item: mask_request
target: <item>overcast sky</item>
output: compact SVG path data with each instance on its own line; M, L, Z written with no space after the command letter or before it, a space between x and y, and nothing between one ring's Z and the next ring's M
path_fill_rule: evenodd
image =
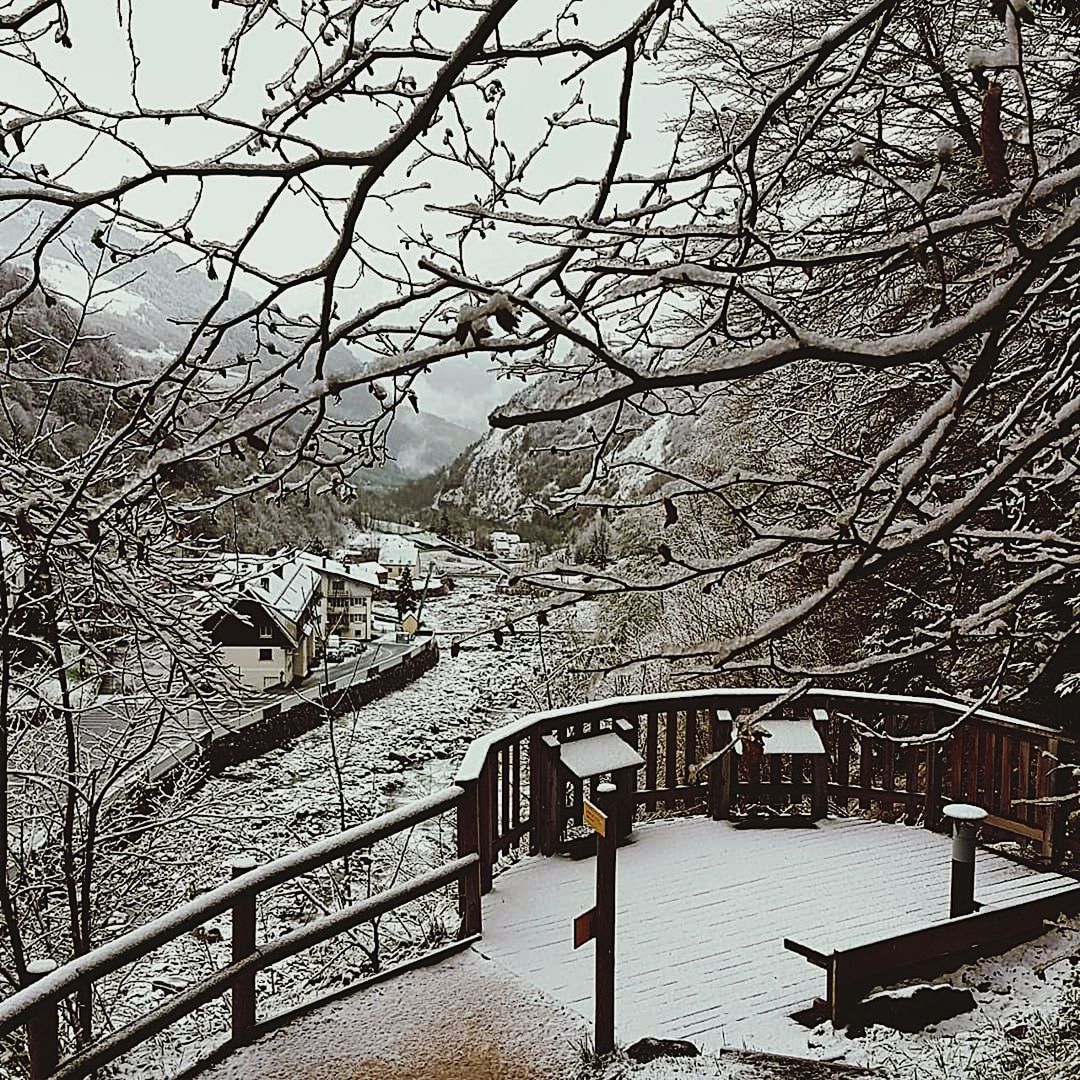
M130 109L136 101L148 108L185 107L212 96L221 84L221 50L239 21L238 10L225 3L215 11L208 0L81 0L69 6L71 50L49 41L37 47L43 65L86 102L107 109ZM361 220L361 234L377 248L401 251L402 225L412 232L420 222L438 233L427 204L471 201L473 179L460 168L429 161L420 177L388 176L385 190L422 179L428 189L367 206ZM94 188L142 170L137 157L102 139L88 149L82 130L46 124L28 148L27 160L42 163L77 187ZM498 116L502 133L514 146L527 148L545 129L547 118L573 91L558 84L568 64L511 65L501 76L507 91ZM420 395L426 409L478 430L485 426L487 413L521 385L495 381L480 358L445 364L430 376ZM276 273L319 263L333 237L330 226L306 199L286 198L248 256ZM302 43L295 30L265 22L243 40L236 81L220 108L232 115L258 118L267 101L265 84L284 69ZM663 122L685 106L681 89L657 84L657 70L644 64L631 98L631 139L620 171L650 171L666 163L670 141ZM253 179L215 181L199 192L196 234L224 242L236 240L272 184ZM197 120L164 122L147 119L126 124L124 131L155 162L189 160L213 153L236 134ZM554 148L539 155L530 173L533 188L577 175L596 175L606 161L613 129L587 126L562 133ZM303 129L305 136L339 147L364 148L378 141L387 127L386 110L364 115L352 101L347 109L329 105ZM586 0L573 7L579 24L565 32L602 40L621 29L642 6L642 1ZM185 210L196 196L196 182L173 179L168 185L154 184L124 203L131 212L166 221ZM0 96L31 111L48 106L50 90L31 65L0 56ZM622 61L616 56L590 69L585 81L585 103L599 116L615 115ZM548 25L564 5L528 0L503 24L503 41L529 37ZM440 15L425 14L425 30L444 46L475 22L476 13L443 9ZM488 239L475 264L495 276L509 258L520 264L521 252L506 249L513 242L498 235ZM383 283L371 276L355 286L355 306L378 300ZM327 194L345 193L356 178L343 172L322 182ZM129 35L140 62L133 81ZM415 70L421 82L435 71L429 64ZM586 206L593 192L578 191ZM409 26L398 35L407 43Z

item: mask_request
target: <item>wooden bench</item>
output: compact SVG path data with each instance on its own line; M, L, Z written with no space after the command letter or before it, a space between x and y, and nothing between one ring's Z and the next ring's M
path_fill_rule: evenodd
M1043 934L1045 919L1080 910L1080 884L1059 878L1034 891L1018 892L1016 899L1003 899L991 906L984 906L972 914L927 925L907 922L892 925L887 932L875 935L864 934L843 943L828 938L826 930L822 940L805 943L786 938L783 946L827 971L827 1008L834 1027L844 1026L854 1007L870 990L917 974L939 973L951 966L946 962L972 953L991 955Z

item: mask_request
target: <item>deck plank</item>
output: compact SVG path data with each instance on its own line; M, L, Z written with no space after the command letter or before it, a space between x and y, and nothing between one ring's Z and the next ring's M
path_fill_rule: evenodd
M887 932L892 925L941 921L949 908L950 840L921 828L851 819L830 819L812 830L737 830L727 823L701 819L680 819L636 828L634 843L619 850L617 883L616 1016L619 1039L629 1041L644 1035L695 1038L703 1047L753 1039L767 1027L774 1048L778 1025L790 1027L791 1047L805 1046L805 1032L786 1016L823 991L822 972L782 946L784 937L819 944L838 932L851 937ZM572 950L571 920L593 904L595 863L534 857L501 873L484 904L484 933L479 950L588 1017L592 1010L593 946ZM985 904L1045 895L1073 882L1059 875L1036 872L1012 860L980 850L975 894Z

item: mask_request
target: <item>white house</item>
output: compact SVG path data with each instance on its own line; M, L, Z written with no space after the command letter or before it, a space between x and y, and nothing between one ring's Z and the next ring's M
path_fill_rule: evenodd
M236 670L244 684L259 690L288 685L308 674L313 665L317 639L321 591L319 576L311 566L298 559L287 560L266 556L240 555L229 561L211 582L220 597L223 593L228 603L218 606L205 623L226 664Z
M493 553L500 557L509 557L513 555L515 546L521 544L521 537L516 533L495 530L490 533L489 540Z
M379 549L378 563L386 569L390 582L396 583L400 579L405 568L409 569L415 583L421 574L419 549L415 543L402 537L392 536L384 539Z
M381 584L380 573L385 578L385 569L375 562L347 564L334 559L302 553L297 558L313 569L321 580L321 601L319 606L320 636L325 641L332 633L351 640L368 640L373 636L372 623L372 597Z
M514 560L528 562L532 560L534 554L533 545L528 542L520 540L511 544L511 548L508 557Z
M5 537L0 537L0 562L5 583L10 593L19 593L26 587L26 570L25 559L20 548L14 543Z

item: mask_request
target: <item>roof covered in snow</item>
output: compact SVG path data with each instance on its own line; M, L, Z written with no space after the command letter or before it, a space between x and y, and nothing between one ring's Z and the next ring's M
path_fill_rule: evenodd
M347 564L332 558L305 553L300 553L297 558L321 575L341 578L375 589L381 584L379 576L382 568L378 562L368 562Z
M401 537L387 537L380 546L378 562L384 566L391 565L399 566L416 565L418 558L418 548L412 541Z
M237 598L244 596L254 600L272 612L282 616L294 624L299 623L319 586L319 577L312 567L298 558L286 559L276 556L238 554L227 559L213 580L213 585L227 592L234 590Z

